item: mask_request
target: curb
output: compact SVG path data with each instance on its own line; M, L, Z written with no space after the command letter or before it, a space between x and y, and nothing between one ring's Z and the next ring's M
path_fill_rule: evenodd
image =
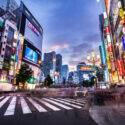
M102 112L101 114L98 109L92 109L92 107L90 107L89 111L90 117L97 123L95 124L102 125L111 125L105 121L105 117L102 116Z

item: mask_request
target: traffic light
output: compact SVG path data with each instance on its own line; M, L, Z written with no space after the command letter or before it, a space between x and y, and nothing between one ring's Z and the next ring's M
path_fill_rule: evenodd
M34 83L34 78L32 76L29 80L29 83Z

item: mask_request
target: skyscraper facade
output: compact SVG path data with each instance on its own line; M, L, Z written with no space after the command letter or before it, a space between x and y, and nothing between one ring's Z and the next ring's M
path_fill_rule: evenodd
M68 80L68 71L69 73L68 65L63 65L62 68L62 79L66 81Z
M62 83L62 58L61 54L57 54L56 57L56 72L60 73L59 74L58 78L59 76L59 83Z
M89 65L87 65L83 62L79 63L77 66L77 71L80 85L81 84L82 84L84 80L86 80L90 81L92 76L94 75L94 71L95 71L93 66Z
M44 77L47 77L47 75L50 75L53 79L54 82L54 76L56 69L56 54L54 51L49 53L44 53L44 58L43 65L43 69Z

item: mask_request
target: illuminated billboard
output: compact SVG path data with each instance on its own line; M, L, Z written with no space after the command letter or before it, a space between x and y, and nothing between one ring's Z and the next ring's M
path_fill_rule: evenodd
M37 31L37 27L36 29L35 27L31 22L26 19L25 30L24 35L25 39L33 45L38 49L41 51L42 51L42 36L38 30Z
M32 62L37 63L38 61L38 54L34 51L33 50L26 46L25 51L25 58Z
M83 67L82 65L81 70L93 70L92 67Z
M17 23L18 27L17 25L20 35L21 33L24 37L24 39L31 43L31 44L41 52L42 52L42 44L43 34L43 30L40 24L39 23L28 9L24 4L22 1L20 5L19 17L18 24Z

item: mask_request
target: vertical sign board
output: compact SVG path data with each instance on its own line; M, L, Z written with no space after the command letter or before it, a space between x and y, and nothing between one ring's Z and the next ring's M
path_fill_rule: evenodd
M106 58L105 51L103 43L103 41L101 41L101 53L102 59L104 66L106 63Z
M119 59L117 59L119 71L119 75L122 76L124 76L123 72L122 61Z
M125 41L123 36L122 38L124 50L125 52Z
M103 63L106 67L105 71L104 72L104 77L106 82L109 82L109 75L106 63L106 55L104 47L104 44L102 40L101 43L101 50L102 54L101 52L102 56L102 59Z
M125 54L123 52L122 56L122 60L123 68L123 72L125 73ZM124 74L124 75L125 75L125 74Z
M108 8L108 0L105 0L106 11Z
M110 59L111 65L112 69L111 67L112 71L115 71L115 65L113 53L113 48L111 44L109 47L108 45L110 55Z
M20 44L20 40L18 40L17 45L16 55L15 62L15 73L17 73L17 71L16 71L18 67L18 62L19 52Z

